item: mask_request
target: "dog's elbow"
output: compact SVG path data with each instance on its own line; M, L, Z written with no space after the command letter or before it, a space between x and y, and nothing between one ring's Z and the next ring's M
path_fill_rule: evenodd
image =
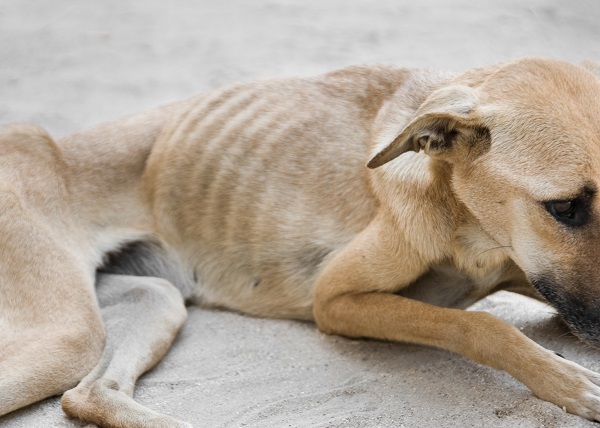
M327 298L316 299L313 308L313 315L318 329L324 333L329 334L336 334L351 337L360 337L361 335L354 334L354 329L352 317L348 314L352 311L353 302L352 296L347 294L340 294L342 295L331 296Z
M327 334L335 334L336 332L331 317L331 301L322 301L318 300L314 302L313 309L313 316L318 329L323 332Z

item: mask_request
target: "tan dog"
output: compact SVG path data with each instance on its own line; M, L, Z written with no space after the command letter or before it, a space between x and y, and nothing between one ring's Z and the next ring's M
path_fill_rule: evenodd
M229 308L257 316L313 319L325 333L417 343L450 350L513 375L540 397L588 419L600 420L600 376L537 345L511 326L486 313L460 310L501 288L550 301L581 340L600 346L600 271L596 268L600 234L600 81L589 69L557 61L528 59L451 76L387 67L355 67L310 79L285 79L235 86L67 137L56 143L41 130L25 126L7 128L0 137L0 231L0 415L63 391L63 409L70 415L108 427L189 426L143 407L131 399L136 379L161 359L186 318L185 302Z

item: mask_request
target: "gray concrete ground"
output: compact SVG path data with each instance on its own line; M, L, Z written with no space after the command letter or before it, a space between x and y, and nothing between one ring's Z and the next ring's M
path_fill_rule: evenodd
M306 75L358 63L384 63L458 71L526 55L545 55L577 62L584 58L600 59L600 4L595 0L420 1L370 0L219 0L94 0L68 1L0 0L0 124L26 120L43 126L57 136L103 121L136 112L232 82L283 75ZM232 313L191 309L190 319L167 358L139 382L136 398L145 405L204 427L590 427L595 425L539 400L510 376L478 365L456 355L434 349L369 341L355 341L319 334L312 324L249 318ZM589 368L600 371L600 352L586 347L566 332L547 306L519 297L501 293L477 305L516 325L540 343ZM83 424L64 417L56 397L1 418L0 427L77 427Z

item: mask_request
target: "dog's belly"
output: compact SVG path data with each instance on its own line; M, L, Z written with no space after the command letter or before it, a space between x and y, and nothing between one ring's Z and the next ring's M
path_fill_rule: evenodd
M203 259L196 267L197 282L196 293L197 302L203 306L221 307L263 317L288 318L307 320L312 320L312 291L319 267L318 260L313 267L305 266L306 272L284 272L289 269L293 269L293 261L288 259L289 266L285 266L285 262L275 262L271 268L260 263L252 264L241 258L235 260L226 257L218 250L199 256Z
M200 304L220 306L260 316L312 319L312 292L317 277L324 264L370 222L378 208L364 171L368 152L368 115L359 105L334 98L318 82L292 80L285 84L275 82L236 87L198 99L197 105L158 141L148 163L146 180L160 232L165 240L180 251L184 263L193 270L197 279L196 299Z

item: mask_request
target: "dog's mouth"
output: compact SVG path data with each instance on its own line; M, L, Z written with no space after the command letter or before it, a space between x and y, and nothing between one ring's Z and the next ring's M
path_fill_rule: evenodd
M582 299L567 292L554 281L546 277L536 277L531 280L533 286L558 312L573 334L585 343L595 347L600 348L600 304L596 302L589 302Z

